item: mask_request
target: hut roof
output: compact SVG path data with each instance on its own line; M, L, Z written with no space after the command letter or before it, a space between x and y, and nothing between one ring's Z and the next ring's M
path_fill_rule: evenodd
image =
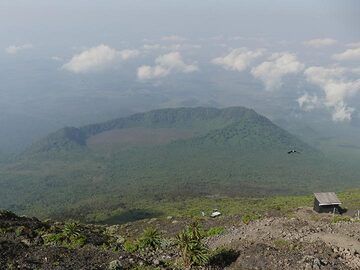
M326 192L322 193L314 193L315 196L318 201L320 206L327 205L340 205L341 203L340 201L334 192Z

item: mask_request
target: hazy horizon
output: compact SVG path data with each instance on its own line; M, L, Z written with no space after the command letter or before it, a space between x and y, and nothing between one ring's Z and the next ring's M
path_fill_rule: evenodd
M157 108L184 106L244 106L252 108L278 122L300 121L306 126L321 121L334 130L348 134L359 128L360 92L360 17L360 3L356 1L223 1L87 1L6 1L0 2L0 80L0 151L9 152L22 150L33 141L63 126L78 126Z

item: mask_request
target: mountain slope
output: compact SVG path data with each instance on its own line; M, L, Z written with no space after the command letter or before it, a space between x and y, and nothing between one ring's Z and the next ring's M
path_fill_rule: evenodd
M166 109L156 110L144 113L135 114L128 117L116 119L102 123L89 125L79 128L67 127L56 132L50 135L44 139L32 145L27 152L34 153L38 153L56 150L64 150L78 146L85 146L86 140L93 136L107 131L139 127L155 129L162 128L175 128L192 130L198 135L205 134L210 131L218 129L227 128L232 124L244 124L248 125L242 129L244 133L248 127L258 125L266 125L262 131L271 127L272 131L279 132L281 129L276 126L263 116L258 115L255 111L242 107L232 107L223 109L196 107L198 108L186 108Z
M93 220L114 212L140 210L146 205L148 211L152 204L173 200L183 200L197 196L261 196L273 194L301 193L325 189L330 185L335 189L349 186L353 176L325 159L322 153L312 148L291 134L275 125L271 121L252 110L240 107L222 109L208 108L185 108L156 110L110 121L78 128L65 128L36 143L20 158L12 163L0 167L0 204L7 208L20 212L47 215L68 215ZM123 132L115 132L116 143L92 146L88 143L92 138L114 131L127 131L125 140ZM128 137L142 138L154 134L154 138L161 135L168 140L162 143L158 140L134 141L128 144ZM288 149L297 149L301 154L287 154ZM176 131L188 133L184 137L174 136ZM338 183L336 179L349 179L349 182Z

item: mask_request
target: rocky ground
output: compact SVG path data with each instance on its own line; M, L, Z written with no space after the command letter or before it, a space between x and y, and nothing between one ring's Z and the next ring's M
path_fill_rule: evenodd
M255 221L248 225L242 224L230 228L223 234L209 239L208 243L211 248L216 248L220 246L224 246L239 251L240 256L237 259L228 269L360 269L360 222L347 222L345 221L333 223L333 219L332 215L320 215L315 213L309 209L298 209L293 217L271 217Z
M7 211L0 211L0 269L184 269L181 265L179 252L173 244L171 239L191 220L170 217L163 219L150 219L123 225L115 225L111 226L41 221L35 218L21 217ZM314 213L311 209L300 208L289 216L280 216L276 214L270 214L258 220L250 221L245 224L239 216L222 217L214 219L204 218L200 220L205 232L210 232L212 228L218 228L202 240L212 250L209 262L203 266L194 269L334 269L360 269L360 222L346 218L337 218L335 221L332 215ZM135 250L133 244L146 227L156 228L162 232L163 239L160 247L155 250Z

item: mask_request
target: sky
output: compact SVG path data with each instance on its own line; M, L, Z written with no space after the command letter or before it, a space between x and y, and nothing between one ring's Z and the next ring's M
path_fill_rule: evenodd
M93 0L1 0L0 5L0 151L21 150L37 139L63 126L82 125L151 109L181 106L244 106L253 108L274 120L303 119L304 122L327 121L342 128L344 124L360 125L360 2L355 0L329 1L251 1L209 0L205 1Z

